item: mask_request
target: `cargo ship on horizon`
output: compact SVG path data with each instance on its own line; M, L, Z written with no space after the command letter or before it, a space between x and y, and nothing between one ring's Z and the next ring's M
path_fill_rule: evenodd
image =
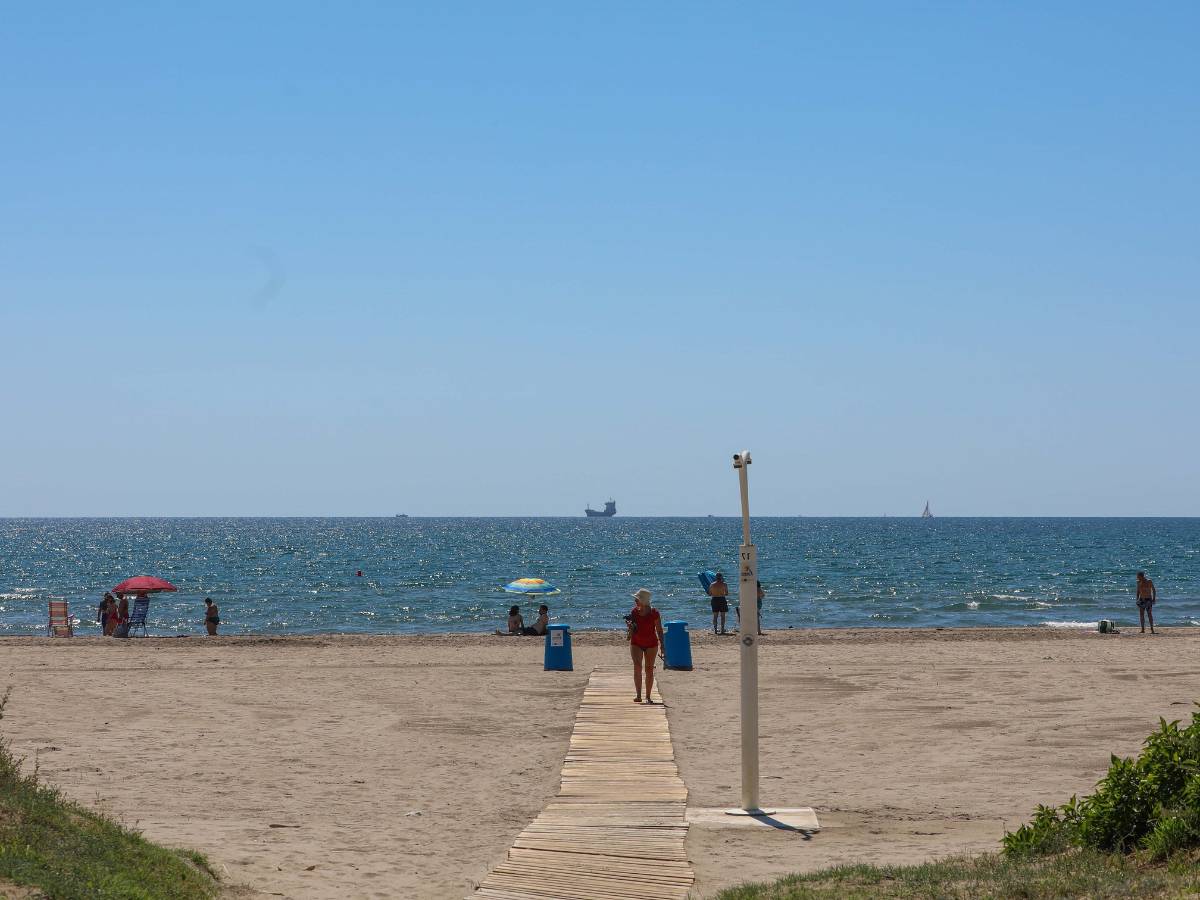
M589 504L585 510L586 517L610 517L615 516L617 511L615 501L611 499L605 503L603 511L593 510Z

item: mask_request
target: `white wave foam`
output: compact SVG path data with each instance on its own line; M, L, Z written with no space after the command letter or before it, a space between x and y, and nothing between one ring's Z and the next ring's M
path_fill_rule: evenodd
M1041 623L1044 626L1056 628L1093 629L1097 628L1098 622L1094 621L1090 622L1072 621L1048 621Z
M968 601L966 604L967 608L972 609L978 609L980 605L978 601Z

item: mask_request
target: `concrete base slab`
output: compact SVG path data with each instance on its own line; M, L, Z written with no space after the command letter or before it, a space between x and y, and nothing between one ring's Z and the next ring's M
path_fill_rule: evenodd
M728 815L728 808L687 808L686 818L689 824L710 828L769 828L782 831L813 833L820 830L820 825L814 810L808 807L794 808L778 808L768 815Z

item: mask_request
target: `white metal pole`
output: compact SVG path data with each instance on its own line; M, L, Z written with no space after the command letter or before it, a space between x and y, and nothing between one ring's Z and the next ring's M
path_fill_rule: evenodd
M738 470L741 499L743 540L739 550L740 668L741 739L741 809L729 811L734 814L762 815L766 812L759 806L758 693L758 659L757 562L755 545L751 542L748 491L748 467L752 461L748 450L734 456L734 466Z

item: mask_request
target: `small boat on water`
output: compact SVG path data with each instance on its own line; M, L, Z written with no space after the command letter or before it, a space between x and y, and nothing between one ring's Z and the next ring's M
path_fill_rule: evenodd
M393 517L400 518L406 518L410 517L406 514L395 514L395 516Z
M933 516L930 510L929 501L927 500L923 511L921 515L922 519L932 518Z
M585 513L586 517L610 517L615 516L617 511L615 501L611 499L605 503L605 508L601 511L592 509L589 504L585 509Z

